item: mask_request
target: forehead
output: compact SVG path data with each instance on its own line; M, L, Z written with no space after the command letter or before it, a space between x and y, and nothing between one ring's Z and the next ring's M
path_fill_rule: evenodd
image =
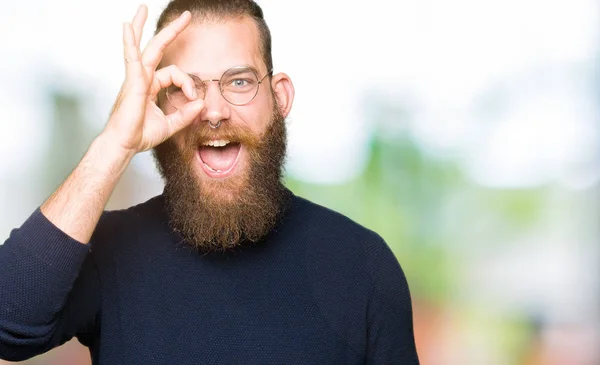
M162 66L174 64L187 73L197 74L201 77L218 77L226 70L234 66L249 65L262 72L266 72L260 49L260 40L257 27L252 19L247 17L236 19L231 19L190 24L164 52Z

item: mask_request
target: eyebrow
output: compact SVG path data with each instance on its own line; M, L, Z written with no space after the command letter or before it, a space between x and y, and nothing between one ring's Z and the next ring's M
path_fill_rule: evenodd
M250 66L245 66L242 68L234 68L233 72L232 70L232 75L236 75L247 71L249 70L253 71L257 76L259 73L257 70Z
M241 65L237 66L234 66L224 71L223 74L230 69L239 67L239 73L240 72L245 69L249 69L253 71L259 77L261 76L260 72L254 67L249 65ZM199 76L199 73L186 73L195 81L200 80L200 81L204 80ZM220 80L218 79L210 79L213 80ZM234 75L238 73L238 72L235 72ZM203 79L206 80L208 79Z

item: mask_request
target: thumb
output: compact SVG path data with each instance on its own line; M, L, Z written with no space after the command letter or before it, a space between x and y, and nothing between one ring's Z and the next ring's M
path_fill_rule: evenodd
M172 135L191 124L192 122L202 110L204 107L204 100L198 99L187 103L184 107L177 111L167 116L167 121L169 125L170 135Z

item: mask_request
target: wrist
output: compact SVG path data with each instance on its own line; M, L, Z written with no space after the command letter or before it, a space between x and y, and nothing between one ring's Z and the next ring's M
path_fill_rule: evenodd
M93 166L93 167L101 172L113 174L120 176L136 153L136 151L124 148L120 144L116 142L116 139L111 137L109 133L103 131L92 143L88 151L89 161Z

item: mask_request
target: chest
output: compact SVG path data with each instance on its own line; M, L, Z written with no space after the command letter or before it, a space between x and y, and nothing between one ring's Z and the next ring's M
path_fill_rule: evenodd
M177 260L160 260L131 265L117 273L105 299L102 316L102 347L120 348L117 352L127 359L119 363L162 364L311 364L362 363L361 351L345 340L344 333L361 329L343 329L327 314L336 309L323 308L322 293L315 290L315 282L302 260L284 260L284 262L240 261L236 258L224 258L217 260L183 259ZM112 334L109 339L105 339L107 332Z

